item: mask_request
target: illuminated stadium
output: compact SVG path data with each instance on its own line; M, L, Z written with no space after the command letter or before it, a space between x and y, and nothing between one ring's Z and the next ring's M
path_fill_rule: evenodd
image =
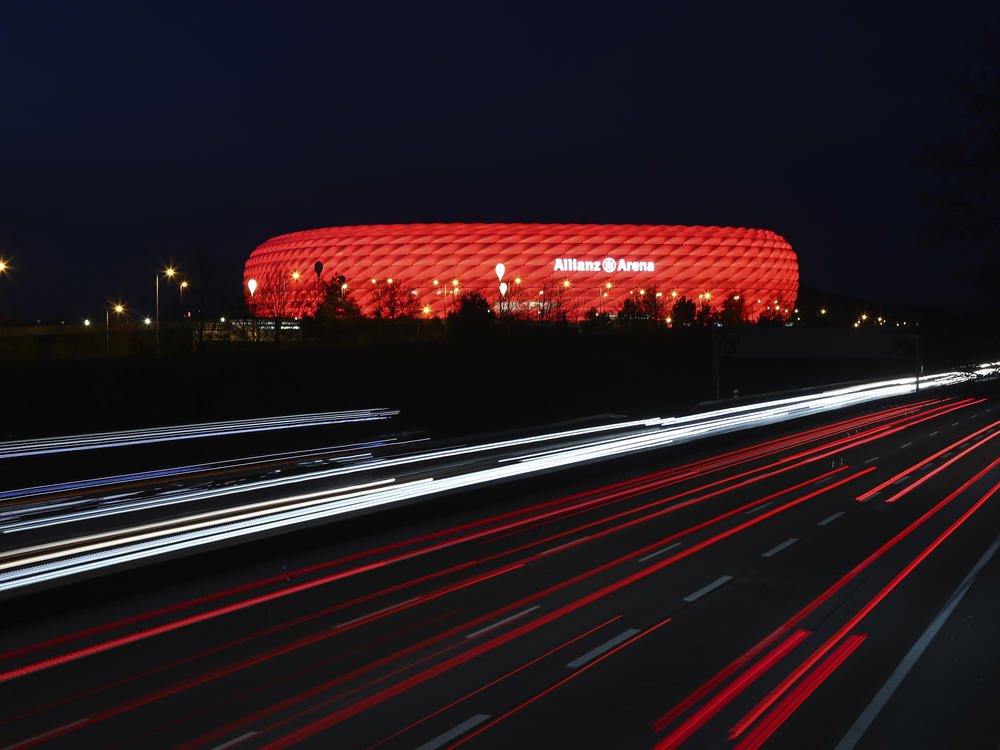
M244 266L244 291L252 312L262 316L302 317L313 313L324 289L345 287L366 315L396 317L401 311L422 317L441 317L454 309L461 295L476 291L497 310L528 318L540 318L556 311L570 319L581 319L590 309L615 314L626 300L659 299L658 309L668 309L672 300L683 297L719 309L727 298L739 297L745 318L754 320L767 311L794 306L798 285L798 263L789 242L770 230L722 227L646 225L445 223L331 227L280 235L256 247Z

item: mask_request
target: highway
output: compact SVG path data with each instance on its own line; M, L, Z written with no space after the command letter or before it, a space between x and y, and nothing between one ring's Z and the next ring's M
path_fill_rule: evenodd
M0 519L0 594L5 616L0 647L0 681L5 695L0 747L137 747L549 748L964 747L998 742L989 710L997 698L995 627L997 607L988 592L1000 577L994 554L1000 543L1000 419L995 382L947 376L916 391L904 381L707 410L696 414L561 428L542 433L449 443L408 436L360 438L332 420L312 448L272 439L270 451L218 459L224 434L192 438L212 449L213 460L157 467L154 453L130 454L128 471L103 473L115 460L96 456L86 478L55 468L43 481L6 487ZM37 477L40 456L11 455L17 477ZM85 453L125 450L98 439Z

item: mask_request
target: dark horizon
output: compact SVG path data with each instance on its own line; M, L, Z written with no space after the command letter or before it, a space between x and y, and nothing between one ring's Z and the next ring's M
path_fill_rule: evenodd
M627 223L744 226L774 230L793 244L804 286L891 303L965 305L981 300L970 278L973 259L930 248L923 242L933 176L919 161L927 145L977 132L959 92L947 78L975 64L983 24L996 11L986 2L930 7L849 9L821 18L793 5L763 13L737 5L714 13L691 3L656 9L563 6L523 12L462 6L278 10L265 5L172 6L154 11L117 3L95 9L57 3L15 3L0 34L0 62L9 75L0 149L0 253L13 267L0 281L0 309L26 321L72 322L101 308L101 299L124 301L138 316L149 311L156 269L173 263L195 279L206 266L214 279L232 279L231 298L238 297L242 263L255 246L280 233L343 224L452 221Z

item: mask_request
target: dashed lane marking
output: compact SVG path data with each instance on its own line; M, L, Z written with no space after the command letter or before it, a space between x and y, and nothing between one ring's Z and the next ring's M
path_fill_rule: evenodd
M820 526L825 526L844 515L846 514L843 510L839 512L835 513L820 521L816 524Z
M733 580L733 576L723 576L706 586L685 597L684 596L684 601L693 602L720 587Z
M566 666L571 669L575 669L589 662L640 632L640 630L632 628L627 630L584 654L570 662Z
M786 549L798 541L798 538L791 538L763 553L763 557L769 558L774 556Z
M444 733L419 746L416 750L436 750L465 733L474 727L489 719L491 715L481 714L476 714L465 721L461 723Z
M680 546L681 542L677 542L662 548L647 555L639 559L639 563L648 560L674 548Z

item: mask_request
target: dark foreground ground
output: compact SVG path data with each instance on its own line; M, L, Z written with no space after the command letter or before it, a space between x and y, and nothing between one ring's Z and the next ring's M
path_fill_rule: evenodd
M282 414L384 406L402 411L394 423L400 429L423 429L442 436L514 428L593 415L646 416L674 412L716 397L708 331L639 331L625 335L586 335L574 330L541 330L517 336L457 341L445 338L413 343L357 346L304 346L263 344L236 350L212 349L157 357L148 352L132 356L36 360L0 360L0 381L3 385L4 409L0 438L71 433ZM914 373L910 359L873 360L842 356L832 359L721 359L719 369L719 395L728 398L848 381Z

